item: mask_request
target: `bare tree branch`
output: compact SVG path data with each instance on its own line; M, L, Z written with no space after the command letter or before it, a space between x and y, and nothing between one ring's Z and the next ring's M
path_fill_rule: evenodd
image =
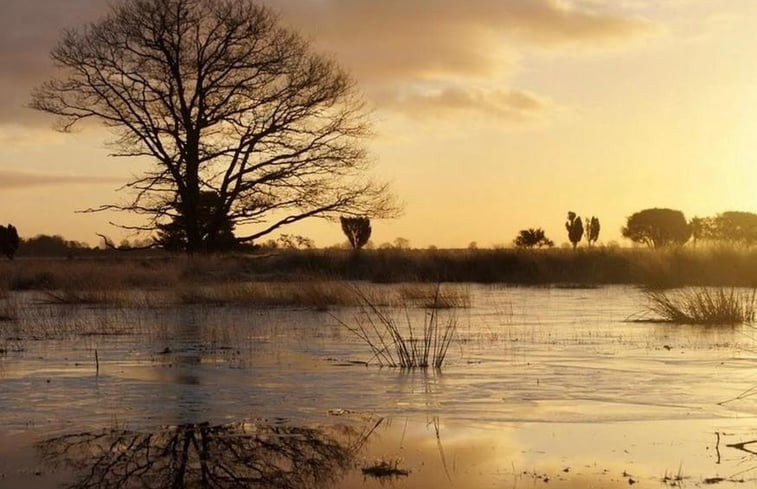
M240 240L258 239L282 226L310 217L335 218L342 214L393 217L399 211L386 186L364 179L369 166L363 141L371 134L364 106L350 77L331 60L313 53L302 37L280 26L275 14L250 0L123 0L100 22L66 32L51 54L61 73L36 89L30 106L57 116L58 128L66 132L87 119L97 120L115 132L113 156L152 158L155 169L126 184L133 194L126 204L102 206L88 211L125 210L152 217L147 227L154 230L170 225L182 234L187 251L213 250L222 234L237 225L259 225ZM213 209L202 207L212 201Z

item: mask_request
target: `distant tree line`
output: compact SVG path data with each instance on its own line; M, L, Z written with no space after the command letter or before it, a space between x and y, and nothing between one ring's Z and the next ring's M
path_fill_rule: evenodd
M75 253L80 252L90 251L91 249L87 244L75 241L66 240L62 237L58 235L39 235L31 238L19 240L19 256L68 256Z
M626 226L622 228L622 235L635 242L645 244L650 247L657 248L674 245L679 246L683 245L690 241L695 245L700 241L705 241L735 245L750 246L757 244L757 214L743 211L727 211L711 217L694 217L688 222L683 213L678 210L664 208L653 208L640 211L628 217Z
M680 210L664 208L651 208L636 212L627 218L626 224L621 230L623 236L634 242L657 248L676 246L703 241L749 247L757 244L757 213L741 211L727 211L711 217L695 217L688 221ZM40 235L26 239L20 238L16 228L11 224L0 227L0 252L11 260L16 256L69 256L98 250L84 243L66 240L58 235ZM359 250L363 248L396 249L410 249L410 243L407 239L401 238L376 246L370 240L372 229L369 217L349 217L343 216L340 221L342 231L347 238L347 243L339 246ZM104 236L104 248L116 250L144 249L154 247L178 251L182 250L184 237L180 226L173 227L169 224L162 227L157 237L134 241L124 240L117 246ZM599 219L595 216L583 220L575 212L570 211L564 224L573 250L585 239L589 248L597 243L601 227ZM274 250L313 249L316 244L309 238L297 235L282 234L276 239L271 239L256 245L240 245L229 239L230 249L245 251L260 249ZM542 228L528 228L520 231L513 241L513 245L518 248L550 248L555 245ZM207 203L211 207L213 200L208 193ZM473 241L468 248L476 250L477 244ZM229 222L228 231L230 237L233 225Z
M709 240L719 242L725 242L738 245L751 246L757 243L757 214L749 212L737 211L727 211L712 217L693 217L690 223L692 238L695 242L699 240Z
M589 247L593 246L599 238L600 224L598 217L594 216L585 219L585 225L580 216L573 211L569 211L565 225L572 248L575 250L583 238L585 238ZM554 247L554 242L546 237L544 230L541 228L529 228L520 231L513 243L517 248Z

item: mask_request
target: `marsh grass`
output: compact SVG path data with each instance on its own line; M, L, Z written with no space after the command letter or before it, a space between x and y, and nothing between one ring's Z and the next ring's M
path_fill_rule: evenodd
M18 302L14 296L4 287L0 287L0 322L16 320L18 316L19 307Z
M404 321L394 318L393 309L382 308L371 301L360 288L354 287L354 293L361 301L360 312L355 320L355 325L351 325L335 317L340 324L364 342L371 350L373 354L371 361L377 362L380 366L397 367L405 369L433 367L438 370L443 366L448 350L457 330L457 318L449 312L444 319L440 317L442 313L439 307L431 307L426 311L422 325L415 325L408 308L404 307ZM437 297L441 287L437 286Z
M280 307L302 307L325 311L333 307L364 306L364 300L368 300L373 305L388 306L412 305L421 307L444 309L470 307L470 293L467 287L453 285L438 287L431 284L403 284L398 286L362 285L359 295L355 291L354 286L347 282L330 280L304 280L292 282L230 282L201 286L193 283L179 288L175 295L175 302L180 305L199 304Z
M181 304L237 305L252 306L293 307L301 307L312 308L316 310L326 310L334 306L348 306L356 304L354 295L344 283L333 281L304 281L295 283L283 282L276 283L256 282L248 282L244 283L232 282L217 285L203 286L192 285L180 288L176 295L176 303Z
M256 281L285 282L319 281L323 282L352 281L401 284L470 283L495 283L524 285L579 284L586 286L610 284L632 284L661 287L679 287L684 285L751 287L757 286L757 248L701 246L654 250L638 248L599 247L570 250L557 249L528 251L509 249L450 250L392 249L362 250L359 256L347 250L279 250L258 254L232 254L190 257L157 252L147 256L129 254L53 259L25 257L12 261L0 259L0 290L133 289L171 289ZM432 297L424 292L416 293L408 287L405 299ZM459 308L464 297L450 297Z
M732 289L716 288L688 288L675 291L648 289L643 292L648 302L647 307L648 311L666 322L681 324L725 325L751 324L755 318L755 288L750 292Z
M469 288L461 285L457 285L445 284L444 286L424 283L408 283L397 286L398 304L404 304L411 302L426 308L444 309L461 308L471 308L471 303Z
M65 289L63 290L47 290L42 293L42 301L49 304L72 305L99 305L122 306L126 305L130 303L134 304L136 301L130 301L125 291L103 289L99 290L87 289Z
M5 299L0 299L0 322L5 322L14 321L18 319L19 313L19 306L17 302L12 299L7 298Z

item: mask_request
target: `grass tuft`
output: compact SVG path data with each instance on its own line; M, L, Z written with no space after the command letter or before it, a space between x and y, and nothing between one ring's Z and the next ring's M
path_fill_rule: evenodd
M679 324L732 325L753 323L755 316L755 290L748 292L738 292L734 289L714 288L689 288L672 292L651 289L644 292L648 301L647 310L656 315L664 321Z
M356 325L350 325L336 318L338 322L368 345L373 353L373 358L380 366L397 367L405 369L432 367L439 370L445 361L448 349L455 335L457 328L457 320L453 314L447 314L445 321L440 318L442 308L433 306L439 299L440 286L437 286L433 301L425 315L422 327L414 327L407 308L405 308L405 322L398 321L392 314L391 310L379 308L360 288L355 287L354 292L361 302L360 314L356 318Z

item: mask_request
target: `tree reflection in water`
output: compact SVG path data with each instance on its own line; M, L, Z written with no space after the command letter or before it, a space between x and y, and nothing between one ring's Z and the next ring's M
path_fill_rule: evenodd
M154 433L141 433L124 430L71 434L49 439L37 445L43 460L53 465L72 469L77 480L67 487L73 489L188 488L264 488L268 489L313 488L328 486L342 476L375 428L381 423L380 419L361 429L344 425L323 429L266 424L238 423L216 426L205 424L190 424L164 428Z

